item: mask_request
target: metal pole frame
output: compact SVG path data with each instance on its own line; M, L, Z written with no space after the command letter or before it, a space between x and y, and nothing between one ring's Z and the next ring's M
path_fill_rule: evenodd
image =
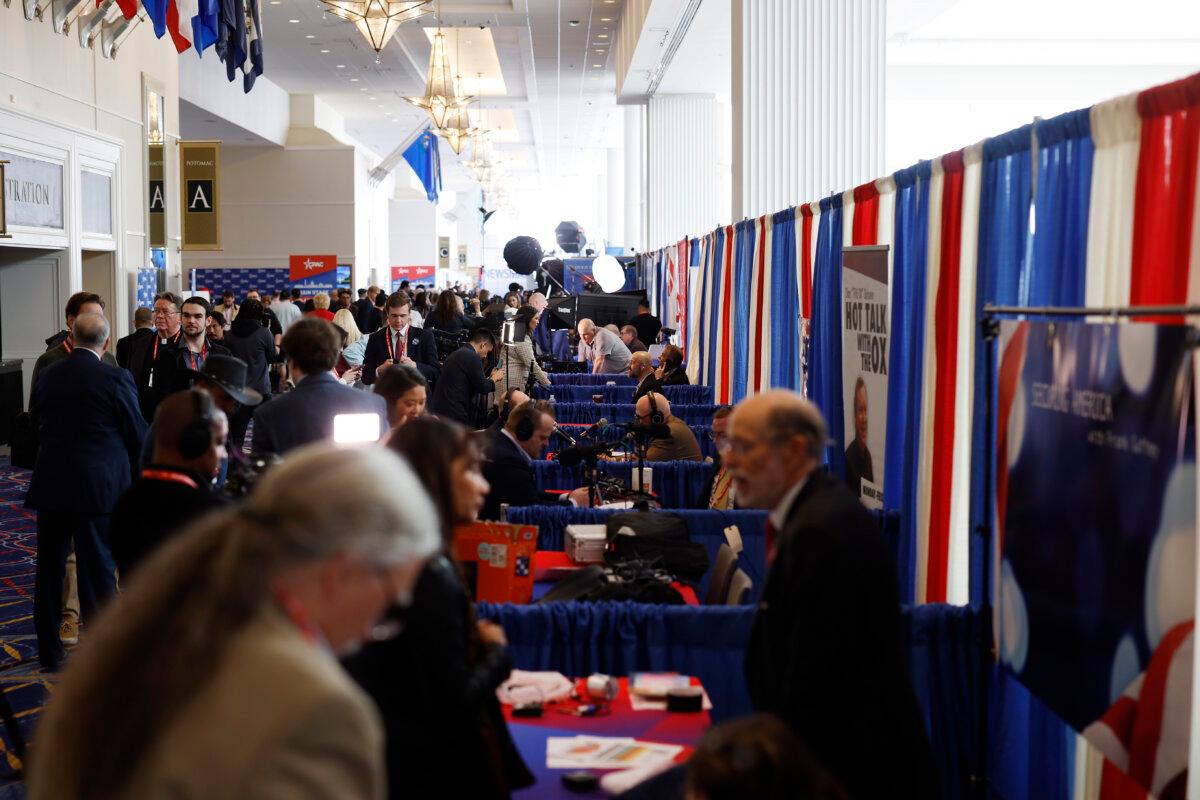
M7 203L5 177L6 165L10 163L8 160L0 160L0 239L12 238L7 229Z

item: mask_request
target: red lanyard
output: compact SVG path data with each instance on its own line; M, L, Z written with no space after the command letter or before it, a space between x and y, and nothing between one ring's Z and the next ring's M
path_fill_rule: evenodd
M63 345L67 354L71 353L73 349L73 345L69 337L63 341Z
M281 608L306 639L310 642L315 642L319 640L320 636L310 617L297 598L291 593L283 589L275 589L274 595Z
M390 361L397 361L393 344L393 332L391 327L385 328L386 334L385 340ZM402 330L396 335L407 339L405 335L407 328Z
M165 481L179 483L187 486L193 489L199 489L198 485L195 480L184 474L168 470L148 469L143 469L140 476L144 479Z
M156 333L153 345L152 360L157 358L157 354L160 342L160 338ZM181 328L172 339L172 342L177 342L182 332Z
M193 353L190 348L186 349L186 353L190 366L193 371L199 371L205 362L207 351L207 340L202 341L202 348L199 354L199 363L197 363L197 354Z

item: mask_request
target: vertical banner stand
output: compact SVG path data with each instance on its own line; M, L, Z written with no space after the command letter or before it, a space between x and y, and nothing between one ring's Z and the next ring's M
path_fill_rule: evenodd
M1132 317L1200 317L1200 306L1034 307L985 305L979 322L985 346L985 451L983 455L984 501L983 518L975 529L984 548L983 591L983 613L987 621L988 657L982 661L979 695L979 751L975 773L971 777L971 797L988 799L990 782L988 768L990 678L996 655L992 616L994 612L992 571L999 566L993 548L994 494L994 470L996 454L994 382L996 378L995 350L1000 331L1000 317L1008 316L1074 318L1090 317L1113 320ZM1189 745L1188 797L1200 797L1200 735L1192 735ZM1200 718L1200 693L1192 689L1192 723L1194 731ZM1193 406L1200 397L1200 375L1195 372L1200 365L1193 360L1194 383ZM1193 660L1193 687L1200 686L1200 656ZM1194 607L1194 617L1200 617L1200 579L1198 579ZM1193 346L1200 348L1200 331L1193 329L1191 339ZM1197 547L1197 574L1200 578L1200 547ZM1196 451L1200 455L1200 441ZM1197 428L1200 439L1200 423Z

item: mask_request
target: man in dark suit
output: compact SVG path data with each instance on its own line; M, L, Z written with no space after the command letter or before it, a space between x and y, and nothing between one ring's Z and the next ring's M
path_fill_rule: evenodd
M471 334L468 345L457 350L447 358L441 369L429 407L431 413L452 419L470 428L476 428L480 426L478 398L495 390L495 381L503 377L503 372L498 369L493 371L490 377L484 374L483 362L495 347L495 341L490 331L484 328L478 328Z
M741 506L771 510L767 532L768 572L747 650L745 672L754 709L775 713L788 722L854 798L936 798L940 794L923 718L907 676L901 654L898 581L891 555L871 515L841 482L820 469L827 436L825 423L817 407L792 392L778 390L757 395L738 405L731 419L724 456Z
M431 330L416 328L411 325L411 301L403 291L392 294L387 300L384 311L387 324L370 336L365 350L362 374L362 382L370 386L374 383L380 371L394 363L405 364L417 368L431 385L437 379L440 367L435 339Z
M162 358L165 364L167 354L177 348L182 335L181 322L182 298L173 292L164 292L156 295L153 308L155 335L147 337L133 346L128 369L132 373L138 393L139 404L146 422L152 421L158 402L170 392L171 388L161 377L156 381L156 367Z
M164 397L168 394L190 388L194 380L194 374L201 371L205 362L210 355L232 355L229 349L209 338L207 323L211 307L203 297L195 296L183 301L181 315L181 336L175 348L161 350L155 365L157 383L162 389Z
M108 540L109 517L121 493L129 486L146 428L138 407L136 391L128 372L100 361L109 335L108 324L100 314L86 313L77 316L72 333L74 347L67 358L47 368L32 392L30 413L39 435L40 447L24 505L37 511L37 553L34 610L39 662L48 670L57 669L65 655L59 634L64 572L69 548L74 543L77 562L78 590L83 618L90 620L116 587L115 571Z
M647 347L657 342L662 326L661 321L650 313L650 305L644 300L638 303L638 314L631 318L628 323L636 329L638 334L637 339L644 343Z
M65 330L46 340L48 349L36 360L31 377L31 389L37 382L42 371L50 365L68 357L74 347L71 335L74 321L81 313L94 313L103 315L105 306L103 301L98 295L88 292L77 292L68 299L65 309ZM105 363L114 366L119 366L112 354L106 350L102 358Z
M118 366L129 370L130 361L134 348L146 338L152 335L154 331L152 313L151 309L143 307L138 307L135 312L133 320L135 329L132 333L119 339L116 344L116 359Z
M630 376L639 382L632 398L634 402L652 392L661 392L661 385L655 374L655 370L648 352L640 351L631 353L628 371Z
M335 416L342 414L378 414L380 436L387 432L388 426L386 403L382 397L343 385L331 372L340 352L340 337L331 324L315 317L305 317L293 324L283 338L283 347L287 355L289 371L296 385L294 389L257 408L253 415L252 452L282 455L292 449L311 442L332 438Z
M156 434L152 459L118 501L111 517L112 551L124 585L136 566L172 535L208 512L223 507L227 501L211 489L224 458L228 424L226 416L208 393L199 388L170 394L157 408L154 424Z
M499 520L501 505L518 506L541 504L556 504L567 502L565 497L537 490L532 464L533 460L539 458L555 428L555 418L532 402L527 402L511 410L502 429L491 436L485 450L485 462L481 471L491 487L479 518L487 520Z
M861 376L856 381L854 396L855 438L845 451L846 481L853 494L861 498L862 480L874 482L873 460L867 444L869 416L867 392L865 382Z
M382 319L376 304L376 297L382 292L379 286L371 285L362 297L355 302L353 312L357 324L361 332L365 335L369 335L379 329L382 325Z

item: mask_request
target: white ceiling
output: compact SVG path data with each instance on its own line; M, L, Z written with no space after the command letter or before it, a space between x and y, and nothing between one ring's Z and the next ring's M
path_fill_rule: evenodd
M604 171L605 148L619 145L621 134L619 109L615 105L610 49L625 0L440 0L441 20L452 65L462 53L463 81L468 94L477 94L481 79L474 73L484 71L482 98L471 108L490 126L500 125L494 147L511 175L507 182L515 189L537 189L551 181ZM428 117L402 98L422 95L431 46L429 29L438 27L433 14L404 25L378 57L352 23L325 13L317 0L264 0L262 8L266 45L266 77L291 94L315 94L345 119L347 133L383 158ZM474 187L447 144L442 143L443 171L448 190ZM190 137L194 124L220 131L220 122L187 109L182 113ZM246 142L247 133L235 128L227 142Z

